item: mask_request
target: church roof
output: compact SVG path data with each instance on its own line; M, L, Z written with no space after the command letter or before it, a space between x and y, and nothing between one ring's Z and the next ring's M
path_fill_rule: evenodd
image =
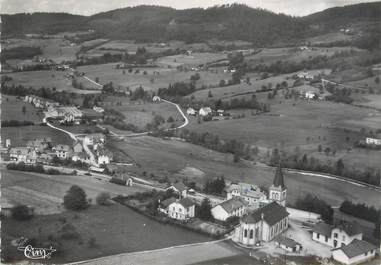
M263 220L271 226L277 223L287 217L289 214L286 209L286 208L282 206L275 202L273 202L247 215L242 218L242 221L248 223L255 223L259 222L262 218L263 215Z
M286 187L284 183L284 178L280 164L279 164L276 171L274 179L273 184L275 187L281 187L282 189L286 189Z

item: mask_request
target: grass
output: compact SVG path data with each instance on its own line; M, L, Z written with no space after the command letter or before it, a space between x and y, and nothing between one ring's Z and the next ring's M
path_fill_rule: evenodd
M38 124L38 123L42 122L42 113L38 113L37 109L32 106L31 104L27 103L26 103L21 99L17 99L17 97L13 96L6 95L2 95L1 103L1 120L6 120L31 121ZM26 110L25 115L22 111L24 105Z
M308 41L312 43L313 46L315 44L330 43L338 41L348 41L352 39L353 37L340 32L334 32L326 34L325 34L309 38Z
M190 55L185 55L183 54L163 57L159 58L157 62L160 65L166 66L175 67L182 65L189 66L197 66L203 64L209 63L224 59L227 59L227 54L221 53L193 53Z
M17 238L23 236L29 238L36 238L42 242L47 241L48 236L52 236L58 240L62 245L57 253L53 253L51 261L55 263L58 262L69 262L89 259L121 253L155 249L198 242L209 241L210 238L181 228L162 224L137 213L126 207L116 204L111 206L92 206L88 209L77 213L69 211L61 214L42 216L37 216L26 223L17 221L11 219L7 219L2 222L3 231L3 244L9 245L11 239ZM61 229L66 223L74 226L78 233L80 237L66 240L59 238L57 231ZM88 243L91 238L95 238L95 246L91 247ZM14 251L15 256L22 259L22 253ZM39 233L39 227L43 228Z
M42 126L36 125L34 126L8 127L2 128L1 133L2 142L5 142L5 139L11 139L11 146L14 147L21 146L25 146L27 141L45 137L50 137L54 144L65 144L72 145L73 141L67 134L58 131L47 126Z

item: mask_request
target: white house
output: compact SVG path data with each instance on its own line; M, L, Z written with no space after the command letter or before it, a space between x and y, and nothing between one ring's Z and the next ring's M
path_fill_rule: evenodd
M316 95L315 92L311 91L307 91L305 94L305 98L308 99L314 99Z
M162 99L158 96L154 96L152 100L154 102L160 102L161 100Z
M377 138L373 138L367 137L366 140L366 144L371 145L381 145L381 139Z
M243 199L238 197L234 197L217 205L211 209L211 212L215 220L225 221L230 217L234 216L241 217L245 214L246 214L246 207L247 203Z
M268 242L272 240L284 232L288 227L288 214L287 209L276 202L273 202L263 207L258 209L253 212L246 215L242 218L239 225L235 228L234 233L232 240L240 243L246 245L254 245L258 243L263 241Z
M337 261L343 264L351 265L352 264L357 264L365 262L370 260L374 258L376 254L377 247L365 241L354 239L350 244L343 246L332 251L332 257Z
M212 111L210 107L202 107L201 109L200 107L199 114L201 116L206 116L212 113Z
M232 183L231 185L226 188L226 199L229 200L232 198L236 197L240 197L241 198L247 202L249 206L254 206L254 208L258 208L261 201L267 200L266 199L266 195L260 189L260 188L254 185L246 183Z
M302 249L302 245L294 240L290 238L282 236L278 236L274 241L276 246L289 252L295 252L299 253Z
M168 215L169 205L177 201L177 199L173 197L167 199L166 200L160 201L159 202L158 211L165 214L166 215Z
M76 142L73 147L73 152L75 153L79 153L83 152L83 148L80 142Z
M179 195L184 198L187 197L187 193L189 188L184 184L182 182L179 182L175 183L166 188L166 190L172 190Z
M192 109L194 108L189 107L186 111L187 115L190 115L195 116L196 114L196 110Z
M183 198L181 199L171 203L168 207L168 217L179 220L187 220L191 218L195 217L195 204L191 199L187 198Z
M84 145L88 145L103 144L105 142L105 138L103 134L99 133L92 133L94 134L89 134L84 137Z
M329 246L335 248L344 246L350 244L354 239L362 240L363 235L361 230L358 224L354 222L348 223L350 222L342 222L336 226L332 226L323 222L320 222L313 227L312 234L312 239L318 242Z
M68 145L64 145L60 144L52 148L58 158L65 159L71 156L71 150L69 146Z
M301 72L297 74L297 77L301 79L310 80L311 80L315 77L308 72Z

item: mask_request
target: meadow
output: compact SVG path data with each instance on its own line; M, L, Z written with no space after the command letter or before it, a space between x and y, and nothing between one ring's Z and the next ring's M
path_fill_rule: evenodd
M190 77L197 72L191 71L179 71L176 69L172 69L163 67L153 68L135 68L130 74L128 69L116 69L117 64L113 63L108 64L83 66L78 67L78 71L85 73L87 77L91 78L92 80L99 79L99 83L104 84L112 82L115 88L128 88L132 91L141 85L146 90L151 90L155 91L159 88L166 88L170 83L181 82L190 82ZM206 71L199 71L200 79L196 82L196 86L200 87L203 85L217 85L221 79L230 79L230 74L221 72L217 73Z
M189 55L182 54L163 57L159 58L157 61L158 64L162 66L168 67L187 66L197 66L203 64L215 62L220 60L227 59L227 54L223 53L193 53Z

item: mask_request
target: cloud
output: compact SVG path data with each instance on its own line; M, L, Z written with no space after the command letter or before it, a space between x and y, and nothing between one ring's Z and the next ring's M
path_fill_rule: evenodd
M378 0L317 0L313 1L299 0L189 0L185 1L179 0L27 0L0 0L0 9L1 13L40 12L66 12L74 14L89 15L114 9L130 6L135 6L144 4L153 5L169 6L178 9L183 9L195 7L209 7L215 5L229 4L237 2L246 4L252 7L258 7L270 10L276 13L283 13L296 16L302 16L336 6L340 6L354 4L365 2L373 2Z

